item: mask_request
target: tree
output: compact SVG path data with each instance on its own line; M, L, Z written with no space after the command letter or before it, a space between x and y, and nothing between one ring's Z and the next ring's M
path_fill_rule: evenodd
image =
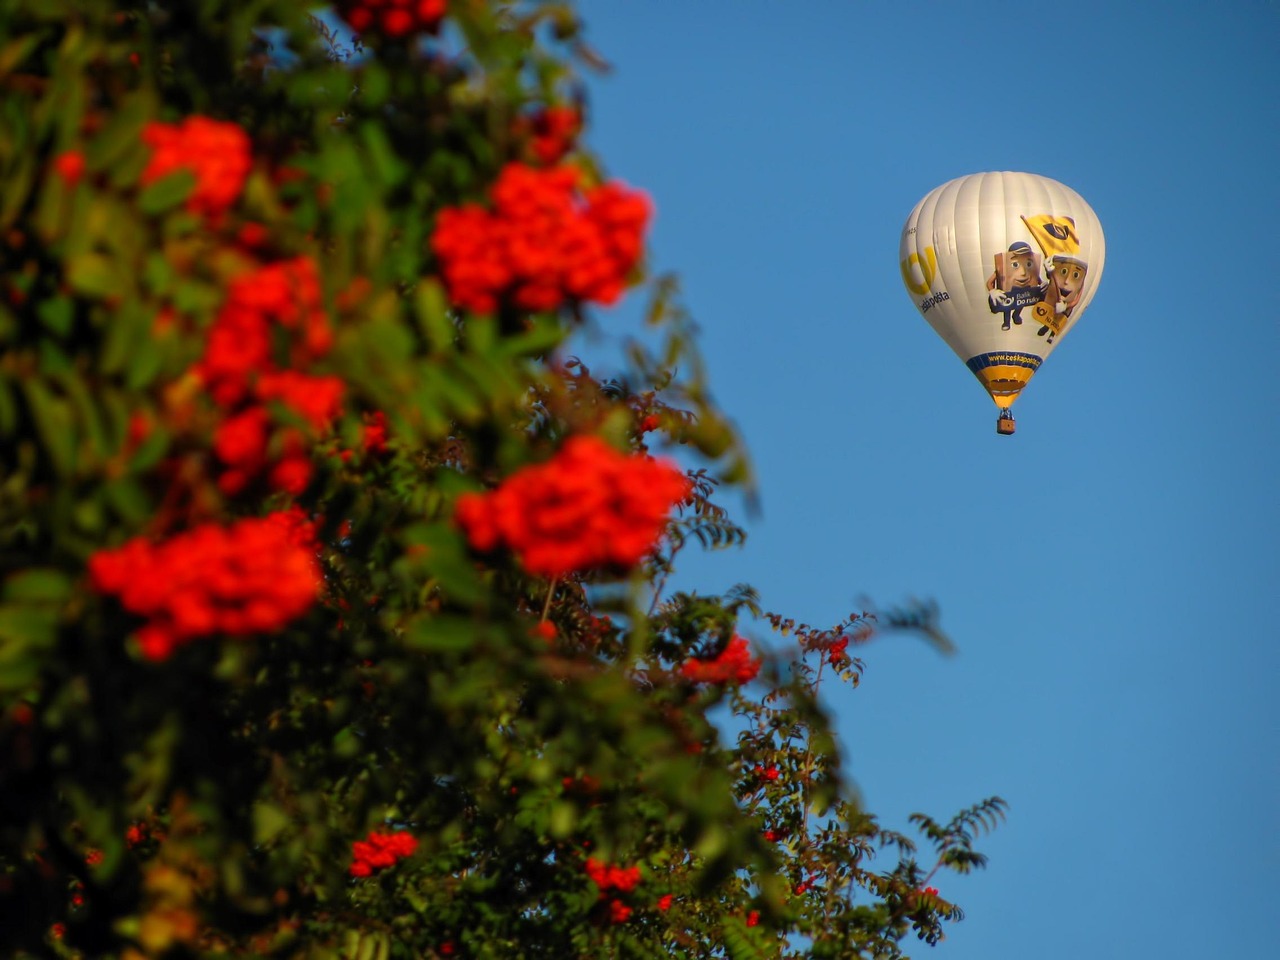
M868 612L820 630L765 611L748 586L715 597L665 591L681 550L737 544L744 533L713 500L720 484L751 485L747 454L709 396L674 278L646 276L643 253L650 198L609 176L578 140L587 110L581 74L599 63L568 3L346 1L338 10L362 35L352 44L289 0L146 3L17 0L4 5L0 316L0 945L7 956L161 957L896 956L910 932L933 944L961 911L927 885L935 870L982 866L972 842L1004 814L995 797L942 824L918 818L937 865L921 867L911 839L882 829L854 800L820 693L824 683L857 684L863 665L849 653L878 627ZM573 333L622 296L647 296L650 338L630 345L626 370L600 378L565 346ZM753 617L779 632L770 650L754 649L738 628ZM891 616L887 625L934 631L927 609ZM692 470L651 453L681 445ZM874 851L898 851L890 869L873 870Z

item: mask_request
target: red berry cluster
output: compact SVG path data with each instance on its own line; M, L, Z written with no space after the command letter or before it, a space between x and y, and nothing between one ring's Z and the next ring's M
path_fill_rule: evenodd
M337 6L340 16L358 33L373 31L395 38L417 33L434 33L446 12L447 0L339 0Z
M365 841L355 841L352 846L353 854L353 861L349 869L350 875L358 877L368 877L375 871L391 867L399 860L409 856L415 851L418 845L418 840L408 832L400 831L380 833L375 831L369 833Z
M846 636L842 636L831 642L826 651L826 660L833 666L841 666L845 664L849 658L846 652L850 642L850 638Z
M262 266L232 280L223 305L208 332L204 355L196 366L196 373L226 417L215 431L214 452L224 466L218 485L228 495L240 492L257 477L265 475L271 487L298 495L308 484L312 470L305 437L295 428L281 431L274 463L269 453L272 429L267 405L279 402L306 421L314 432L322 432L340 412L345 386L337 377L311 375L292 368L278 369L271 354L281 328L289 333L289 364L303 366L323 356L331 348L333 333L323 308L317 267L311 258L301 257Z
M673 465L644 456L622 454L594 436L571 437L553 459L543 464L524 468L506 479L498 488L485 494L465 494L458 500L455 517L475 550L486 553L503 546L512 550L530 573L551 578L601 567L633 568L653 549L663 531L671 508L690 493L690 483Z
M152 660L166 660L176 648L198 637L217 633L238 634L275 632L306 612L320 593L322 578L315 552L314 527L298 510L239 520L227 527L206 523L157 544L138 537L116 549L97 551L87 565L92 584L100 593L117 596L126 610L148 619L137 635L143 655Z
M440 212L432 242L451 301L462 308L486 314L504 303L526 310L553 310L568 301L588 301L610 305L620 297L643 249L643 233L652 211L648 197L615 181L580 193L578 171L566 165L543 169L513 162L505 167L491 190L492 211L474 203L445 209Z
M562 777L562 786L567 793L589 797L597 795L601 786L600 781L588 774L584 774L580 777Z
M54 160L52 166L55 173L70 185L77 183L83 175L86 162L83 152L76 150L67 150L57 156Z
M634 909L622 901L615 898L610 901L609 906L609 911L610 921L616 924L625 923L630 917Z
M388 453L388 425L385 414L381 411L375 411L365 416L362 428L362 446L365 453L375 456L379 456Z
M190 170L195 176L197 184L187 199L187 209L214 219L238 200L251 165L251 142L244 130L234 123L218 121L198 115L189 117L177 124L147 123L141 137L152 149L150 160L141 175L140 182L144 186L182 169Z
M680 672L687 679L695 683L706 683L723 684L733 682L739 684L748 683L758 675L762 661L751 656L747 642L743 637L735 635L717 657L710 661L695 659L689 660L682 664Z
M527 120L529 151L543 166L551 166L557 163L573 148L582 126L582 116L576 108L565 106L549 106Z
M635 890L641 879L639 868L635 866L625 867L607 864L594 858L589 858L585 865L585 870L598 889L602 900L609 899L609 915L612 923L625 923L633 912L632 908L616 897L610 897L610 893L628 894Z
M302 364L324 356L332 345L333 334L323 307L319 273L314 261L305 256L265 265L234 278L229 284L227 297L209 333L205 354L197 369L216 402L224 406L235 404L251 392L255 378L275 370L271 356L272 333L277 325L292 333L291 363Z
M637 866L625 867L608 864L594 858L588 858L585 865L586 873L603 894L613 891L630 894L638 885L642 876Z

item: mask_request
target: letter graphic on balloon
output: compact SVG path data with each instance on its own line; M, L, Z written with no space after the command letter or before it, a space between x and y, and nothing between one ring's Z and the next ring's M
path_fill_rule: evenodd
M903 278L908 288L915 293L922 295L927 294L931 288L936 272L937 263L934 248L930 246L925 248L923 261L918 253L912 252L900 264ZM914 282L912 267L917 267L923 278L923 283Z
M1013 421L1009 409L1051 352L1074 326L1091 300L1102 275L1106 245L1097 215L1075 191L1052 179L1028 173L992 172L959 177L932 190L911 211L901 237L899 261L903 280L918 311L969 368L1001 410L998 432L1013 433ZM943 278L948 297L927 296L938 277ZM940 252L925 239L948 236Z

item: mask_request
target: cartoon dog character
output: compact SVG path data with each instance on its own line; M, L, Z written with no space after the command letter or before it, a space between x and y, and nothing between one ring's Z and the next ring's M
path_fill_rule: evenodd
M1042 278L1039 254L1035 253L1028 243L1019 241L1010 245L1006 253L995 255L995 272L987 279L989 309L993 314L998 313L1002 315L1002 330L1010 330L1012 325L1021 325L1023 321L1021 313L1024 308L1044 301L1047 284Z

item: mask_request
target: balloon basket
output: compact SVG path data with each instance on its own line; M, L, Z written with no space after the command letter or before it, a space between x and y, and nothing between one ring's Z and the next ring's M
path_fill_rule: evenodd
M1005 411L997 420L996 431L998 435L1011 435L1015 433L1016 423L1013 417Z

